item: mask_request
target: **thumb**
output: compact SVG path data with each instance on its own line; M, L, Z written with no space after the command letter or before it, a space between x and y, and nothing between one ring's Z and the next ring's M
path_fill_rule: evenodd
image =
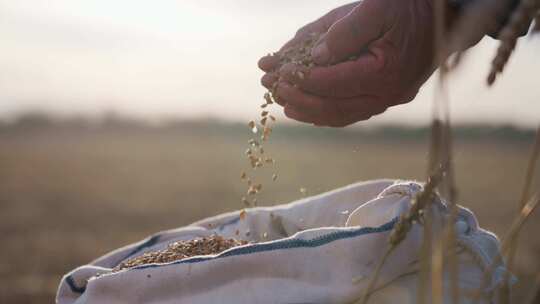
M333 24L325 35L321 39L313 50L311 54L315 62L320 65L329 64L344 61L352 56L357 55L371 42L380 37L383 33L383 29L385 22L385 10L382 3L387 1L375 0L367 0L362 2L357 6L347 15Z

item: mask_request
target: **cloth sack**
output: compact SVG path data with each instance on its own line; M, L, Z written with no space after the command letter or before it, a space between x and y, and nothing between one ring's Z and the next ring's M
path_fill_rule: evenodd
M189 303L233 303L237 304L276 303L353 303L362 297L378 261L388 248L388 238L399 216L410 208L412 198L423 188L421 184L409 181L377 180L359 183L284 205L248 209L244 218L237 211L199 221L187 227L158 233L141 242L124 247L76 269L64 276L58 289L57 300L58 304L121 303L149 303L156 304ZM382 269L370 303L416 303L419 258L423 229L422 224L415 223L405 239L390 256ZM499 242L493 234L479 228L477 220L469 210L460 207L458 220L455 226L459 248L459 284L461 288L462 303L470 303L472 292L480 287L483 271L490 266L499 253ZM171 263L143 265L113 273L113 268L122 262L150 251L165 249L169 243L218 234L226 238L244 239L252 243L230 249L216 255L194 257ZM496 293L506 270L499 264L483 294L483 303L497 303ZM441 227L448 213L445 202L436 197L433 207L434 227ZM445 273L445 303L451 303L447 293L449 281Z

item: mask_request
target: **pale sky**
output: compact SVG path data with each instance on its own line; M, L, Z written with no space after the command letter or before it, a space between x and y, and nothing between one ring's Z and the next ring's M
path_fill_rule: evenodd
M95 115L110 111L152 120L174 117L216 116L220 118L246 121L257 114L264 90L259 83L261 74L256 65L259 56L278 49L301 26L335 7L350 2L334 0L321 1L299 0L294 1L276 0L178 0L142 1L128 0L0 0L0 117L9 117L28 110L40 110L62 115ZM486 38L467 59L467 64L453 79L451 96L453 120L471 122L497 122L533 126L540 122L539 54L540 43L537 39L523 39L507 70L493 89L487 90L484 80L497 44ZM394 109L368 123L398 122L426 123L431 114L432 86L428 83L414 102Z

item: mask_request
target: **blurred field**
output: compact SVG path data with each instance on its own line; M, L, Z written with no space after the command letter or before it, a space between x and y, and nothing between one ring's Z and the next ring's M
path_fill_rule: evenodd
M240 198L246 188L239 178L240 172L248 167L243 154L249 134L242 126L221 124L183 123L161 128L145 127L127 123L123 124L53 126L36 124L26 127L0 127L0 303L51 303L61 275L115 248L139 240L156 231L182 226L201 218L241 208ZM427 151L427 133L417 131L366 133L297 127L278 127L267 150L277 159L278 182L265 181L265 192L259 200L265 205L289 202L300 197L299 187L305 187L311 195L361 180L380 178L424 179ZM531 141L531 133L504 135L490 131L475 133L465 130L455 143L460 203L471 208L478 215L481 225L499 234L503 233L516 213ZM530 285L532 276L540 270L540 238L536 235L540 228L540 214L536 213L527 224L520 244L518 276L522 279L517 286L516 297L520 298Z

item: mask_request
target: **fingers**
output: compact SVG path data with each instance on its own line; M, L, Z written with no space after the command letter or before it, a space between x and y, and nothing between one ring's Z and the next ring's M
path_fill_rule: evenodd
M260 69L266 72L270 72L276 70L279 66L280 62L280 58L279 53L283 51L293 47L298 44L302 43L310 35L315 32L326 32L330 26L325 20L324 17L305 26L298 30L294 37L286 43L281 47L278 53L269 55L263 57L259 60L258 65Z
M374 49L362 55L354 61L347 61L329 66L317 66L310 69L292 64L287 64L282 67L279 72L280 76L289 82L299 86L303 90L318 95L328 97L347 98L376 92L384 83L381 81L387 77L383 70L387 64L386 55L378 49Z
M284 108L284 113L286 117L293 119L297 121L312 124L319 125L323 125L323 123L324 119L315 115L306 113L301 110L298 109L291 105L286 105Z
M325 33L335 22L348 14L354 7L358 6L359 2L355 2L339 7L331 11L317 20L306 25L298 30L293 38L282 46L279 52L283 51L300 43L313 33ZM274 71L279 65L279 56L275 55L270 55L264 57L259 60L259 68L266 72Z
M370 115L363 113L355 113L341 119L337 120L322 116L311 114L306 113L301 110L290 105L284 107L284 112L287 117L301 122L312 124L318 126L340 128L353 124L357 122L366 120L370 118L374 115L382 113L386 109L381 109L376 113Z
M322 65L343 61L357 54L367 47L370 42L375 40L383 34L388 8L385 9L383 1L379 0L366 0L357 5L351 12L332 25L325 36L312 51L312 56L317 64Z
M320 98L320 97L304 93L300 89L296 88L289 84L284 82L280 82L277 87L276 94L285 104L293 106L300 109L304 112L314 114L327 115L336 110L331 105Z
M362 96L349 99L339 99L325 98L305 93L289 84L280 82L276 92L280 99L285 105L285 115L290 118L303 122L315 124L321 126L342 127L359 121L368 119L372 116L384 112L388 106L377 98L372 96Z
M265 72L272 72L278 69L281 63L281 59L279 53L292 47L302 42L307 37L308 33L304 34L299 31L295 37L288 42L282 47L278 53L270 54L261 58L258 63L259 68Z
M295 107L291 105L286 105L284 108L284 114L289 118L302 122L312 124L316 126L344 127L349 124L340 123L336 120L330 118L326 116L322 116L314 114L310 114L305 112L301 109Z
M279 77L274 73L265 73L261 79L261 83L266 89L271 90L273 89L274 83L276 83L278 81Z
M274 71L279 68L280 62L280 58L279 53L291 48L301 43L306 39L313 33L318 32L326 32L330 25L325 25L323 17L321 19L309 24L298 30L294 38L293 38L283 45L277 53L265 56L260 59L258 63L259 68L265 72L269 72Z
M359 96L352 98L339 99L337 98L328 98L314 95L304 92L298 88L283 82L279 82L276 93L283 102L289 105L291 105L305 112L322 116L343 117L351 113L358 113L363 112L367 113L376 112L379 108L388 106L385 102L374 96Z
M280 61L279 55L273 54L272 55L268 55L263 57L259 60L258 65L260 69L266 72L270 72L275 70L279 67Z

